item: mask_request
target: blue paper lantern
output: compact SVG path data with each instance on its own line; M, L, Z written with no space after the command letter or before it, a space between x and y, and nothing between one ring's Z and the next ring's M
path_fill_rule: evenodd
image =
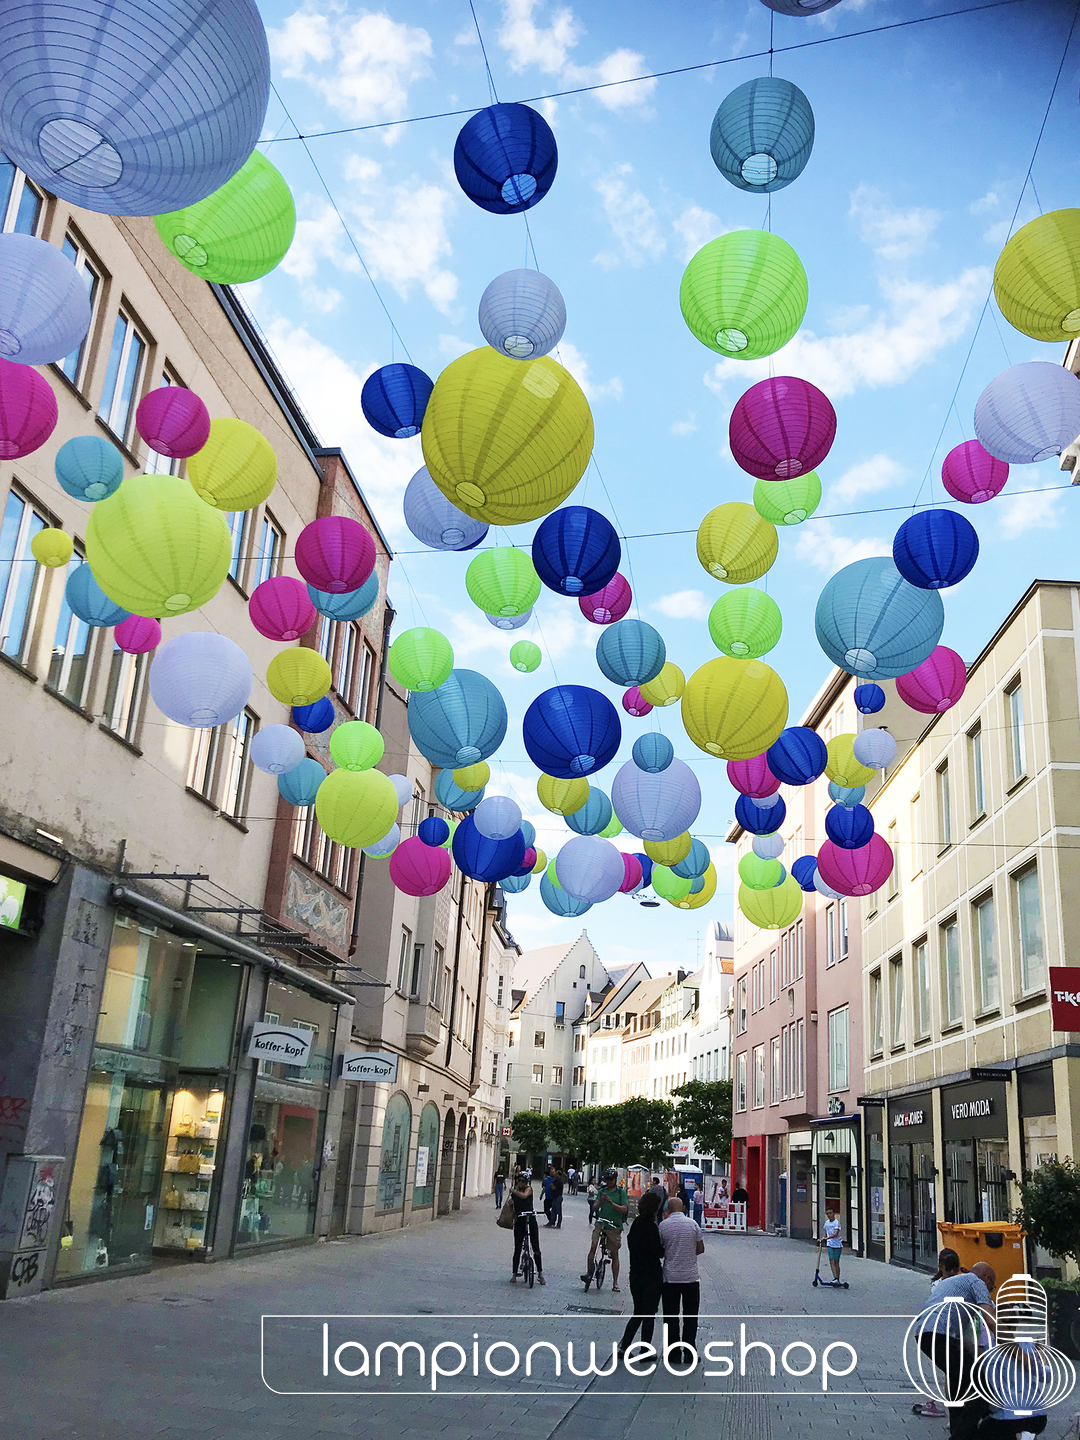
M866 715L877 713L883 708L886 702L885 692L881 687L872 683L857 686L854 691L853 700L860 713Z
M288 803L297 806L306 806L314 804L318 788L326 777L326 772L318 761L310 757L306 757L292 770L278 776L278 788L281 795Z
M638 737L632 748L632 761L638 768L651 773L659 773L667 768L674 757L674 747L668 738L654 731Z
M505 877L499 882L501 887L505 892L514 894L521 893L529 887L533 875L531 871L524 875L513 875Z
M817 637L823 651L841 670L874 680L905 675L926 660L939 642L944 623L944 608L938 591L917 588L904 579L890 557L873 557L854 562L838 572L825 584L818 601L815 618Z
M403 509L406 525L415 538L431 549L450 551L466 551L480 544L488 532L488 525L467 515L452 504L436 485L424 465L411 478L403 498Z
M614 527L603 515L585 506L570 505L555 511L544 520L536 531L532 545L532 562L541 581L549 588L561 594L572 595L593 594L605 587L617 573L621 558L621 546Z
M640 888L645 888L650 884L652 875L653 863L652 859L645 852L632 852L641 865L642 871L642 880Z
M291 708L292 719L299 729L309 734L325 732L334 722L336 714L333 703L327 695L309 705Z
M792 785L807 785L824 773L828 757L827 747L823 739L812 728L801 726L787 727L766 753L767 764L774 775L784 783Z
M547 909L555 915L565 918L575 918L584 914L591 908L591 901L576 899L563 889L554 885L546 872L540 878L540 895Z
M0 357L16 363L38 365L59 361L79 346L88 331L91 315L89 293L83 277L60 250L40 239L20 233L0 234ZM6 48L9 10L4 10L5 44L0 50L1 56Z
M68 494L78 499L93 502L106 498L119 488L124 478L124 464L122 456L117 448L101 436L75 436L60 447L55 460L55 473L61 488Z
M530 855L530 844L525 840L526 847L524 857L521 865L514 873L513 878L521 878L529 876L534 872L537 858L534 849ZM524 827L522 827L521 833L524 841L525 837Z
M790 872L803 891L812 893L815 889L814 880L817 869L817 857L804 855L793 862Z
M455 783L451 769L445 767L437 774L434 785L434 793L437 800L448 810L458 813L472 811L485 794L484 787L473 791L466 791Z
M499 275L485 289L479 305L479 324L484 337L493 349L512 358L524 360L547 354L559 343L566 325L566 312L563 297L552 280L535 270L517 269Z
M411 693L406 713L410 732L416 746L426 758L443 769L466 767L486 758L495 752L505 736L507 724L507 711L502 696L489 679L475 671L456 668L441 686L429 691Z
M496 103L478 112L465 123L458 135L454 152L454 168L459 185L470 200L486 211L496 214L520 213L537 204L551 188L557 170L558 154L554 135L546 121L536 112L525 105L514 103Z
M526 820L522 820L520 828L527 848L535 846L536 835L535 826L530 822Z
M305 757L305 747L303 739L299 732L286 724L271 724L258 730L252 739L249 748L249 756L254 767L267 773L278 775L289 773L300 765Z
M613 811L610 799L602 790L590 785L588 799L579 810L564 817L568 826L579 835L586 836L598 835L602 830L606 829L612 818Z
M483 836L476 827L474 819L470 813L461 821L454 833L452 848L454 861L463 874L482 881L500 881L521 868L526 846L519 831L508 839L495 841Z
M974 568L979 552L978 534L969 520L952 510L930 509L913 515L903 522L897 531L893 543L893 560L900 574L910 583L918 588L936 590L950 587L960 582Z
M625 867L622 854L610 841L590 835L582 835L564 843L556 858L556 875L563 890L574 898L599 903L609 899L618 892L625 878Z
M619 769L612 784L611 797L616 816L630 833L649 841L669 840L688 831L697 818L701 804L700 785L692 769L682 761L675 759L660 774L641 771L631 760Z
M4 7L4 43L0 53L0 92L5 96L0 125L0 149L33 179L69 203L111 215L153 216L190 206L217 190L241 168L258 141L269 97L270 65L266 34L253 0L170 0L170 4L150 5L141 0L58 0L46 6L41 0L8 0Z
M318 590L308 582L307 587L309 597L318 612L334 620L349 621L356 620L369 613L377 601L380 591L380 579L377 568L358 590L337 594Z
M526 750L533 763L546 774L563 779L585 776L604 767L614 757L621 740L621 725L615 706L597 690L577 685L560 685L543 692L528 706L523 723L523 736Z
M450 828L447 822L439 816L429 816L420 823L416 832L424 844L434 848L443 846L450 835Z
M865 785L854 787L844 787L831 780L828 786L828 793L831 799L837 804L848 807L860 804L865 796Z
M712 862L710 851L704 842L695 838L692 841L690 853L680 861L670 867L674 873L682 878L688 878L693 880L703 877Z
M596 647L596 657L599 668L610 681L622 686L640 686L655 678L666 664L666 647L662 637L654 627L638 619L625 618L603 629Z
M391 363L373 372L364 383L361 394L361 406L368 423L379 433L390 438L409 438L420 433L424 415L434 382L419 368L406 363Z
M738 795L735 807L735 820L746 832L757 835L771 835L778 831L782 825L786 815L786 806L782 798L779 803L768 807L760 807L750 796Z
M713 121L710 143L714 163L727 180L738 188L756 193L769 193L784 188L802 173L810 157L815 131L813 112L806 96L795 84L777 77L763 77L746 82L729 94L719 107Z
M990 455L1010 465L1036 463L1059 454L1080 434L1080 379L1062 365L1044 361L1031 361L1012 366L997 376L982 392L975 406L974 427L977 439Z
M860 849L871 841L875 829L873 815L864 805L858 804L850 807L835 804L825 815L825 826L828 838L841 849Z
M92 627L113 627L130 617L130 612L118 605L105 594L94 577L89 564L82 562L70 568L65 587L65 604L76 617Z

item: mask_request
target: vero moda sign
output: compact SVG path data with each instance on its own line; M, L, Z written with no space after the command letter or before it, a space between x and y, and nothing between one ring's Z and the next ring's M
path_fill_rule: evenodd
M1080 967L1048 967L1053 1029L1057 1031L1080 1031Z

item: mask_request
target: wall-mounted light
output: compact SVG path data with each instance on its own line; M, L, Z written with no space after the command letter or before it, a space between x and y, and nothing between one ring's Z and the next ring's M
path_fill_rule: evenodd
M818 1012L815 1010L810 1012L810 1022L814 1024L818 1023Z

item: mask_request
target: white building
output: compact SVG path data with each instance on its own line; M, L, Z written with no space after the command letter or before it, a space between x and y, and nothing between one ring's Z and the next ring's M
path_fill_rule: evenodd
M578 1027L585 1043L585 1103L589 1105L600 1104L615 1104L626 1098L623 1092L623 1037L632 1024L635 1012L633 1004L634 992L651 979L644 964L640 963L611 972L612 986L598 1005L590 1001ZM580 1062L582 1055L579 1047L575 1056Z
M709 927L705 962L700 973L700 1002L690 1042L690 1078L706 1081L731 1079L731 1017L729 1009L734 983L733 936L732 928L723 922L712 921Z

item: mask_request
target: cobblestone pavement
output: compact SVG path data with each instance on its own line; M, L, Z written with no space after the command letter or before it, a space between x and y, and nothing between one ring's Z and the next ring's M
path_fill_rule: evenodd
M575 1367L588 1371L590 1341L597 1345L597 1366L606 1369L631 1305L624 1273L622 1294L585 1292L578 1279L588 1241L584 1200L566 1199L564 1228L540 1231L548 1285L529 1290L508 1283L512 1236L494 1226L494 1204L478 1200L437 1224L205 1266L182 1267L0 1303L0 1435L6 1440L288 1440L324 1435L465 1440L519 1434L531 1440L622 1440L647 1425L650 1434L689 1433L716 1440L779 1440L783 1436L946 1440L946 1422L919 1419L901 1359L904 1330L926 1296L926 1277L871 1261L844 1259L850 1290L813 1289L814 1247L771 1237L710 1236L703 1259L700 1346L718 1346L694 1375L569 1375L566 1343L573 1341ZM384 1351L380 1378L339 1374L360 1365L362 1343L372 1358L380 1341L412 1341L426 1348L426 1375L418 1378L416 1350L404 1351L402 1379L393 1352ZM436 1345L459 1344L466 1364L458 1377L438 1376L433 1394L429 1362ZM859 1358L852 1374L821 1380L828 1346L852 1345ZM1052 1413L1047 1440L1076 1436L1078 1398ZM768 1350L749 1349L742 1376L717 1374L755 1340L772 1347L778 1375L770 1376ZM492 1367L507 1368L516 1345L523 1363L515 1376L500 1380L484 1372L483 1357L493 1343ZM525 1351L547 1341L562 1351L562 1373L556 1377L551 1350L535 1350L531 1376L523 1374ZM790 1344L789 1365L810 1370L802 1380L784 1374L781 1355ZM834 1372L851 1364L846 1348L827 1352ZM444 1348L438 1359L444 1372L459 1365L458 1353Z

